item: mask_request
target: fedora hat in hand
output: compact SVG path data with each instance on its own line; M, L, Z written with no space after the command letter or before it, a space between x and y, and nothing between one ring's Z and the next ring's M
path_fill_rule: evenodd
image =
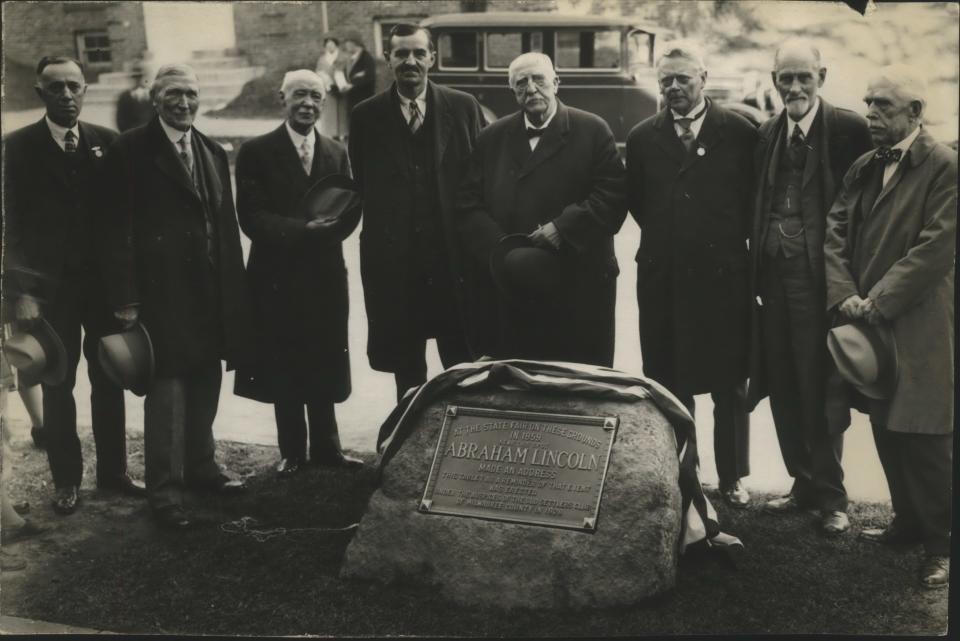
M24 324L3 344L3 351L10 364L17 369L20 384L24 387L30 387L40 383L48 385L57 385L65 380L67 372L67 356L65 348L59 336L45 319L39 318L35 322Z
M892 329L886 324L872 325L863 321L857 321L830 329L828 333L827 345L841 376L861 393L871 399L881 400L891 397L896 387L899 371L899 365L896 344Z
M350 178L342 174L330 174L320 179L311 186L298 203L299 216L308 221L316 220L330 222L329 232L332 238L343 240L354 230L359 221L362 208L362 199L356 183Z
M503 237L491 253L490 260L490 269L493 280L500 292L517 303L547 303L556 302L561 298L566 283L564 262L556 252L536 246L526 234L513 234Z
M105 373L112 382L123 389L127 389L139 396L145 395L153 381L155 369L155 359L151 339L144 325L139 322L129 329L102 337L99 343L98 358Z

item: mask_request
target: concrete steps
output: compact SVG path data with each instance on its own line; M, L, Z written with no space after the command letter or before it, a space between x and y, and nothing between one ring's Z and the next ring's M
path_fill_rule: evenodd
M262 75L265 71L264 67L250 65L248 60L236 50L214 50L194 51L188 63L197 73L200 83L201 106L205 109L215 108L227 103L238 95L246 82ZM100 74L97 83L89 85L85 100L86 104L102 104L115 102L118 95L132 85L131 63L124 71L111 72Z

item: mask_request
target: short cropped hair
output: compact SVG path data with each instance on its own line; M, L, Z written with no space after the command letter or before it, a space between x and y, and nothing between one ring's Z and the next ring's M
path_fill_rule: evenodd
M157 71L150 89L150 95L151 99L155 99L162 88L162 80L167 77L179 76L191 79L195 82L200 82L193 68L188 65L181 63L162 65Z
M315 71L307 69L299 69L285 72L280 89L280 91L285 97L288 88L291 83L300 79L312 81L319 85L321 91L325 96L325 86L323 80Z
M428 28L411 23L397 23L391 29L387 41L389 48L392 48L392 40L395 36L400 37L411 36L421 31L425 33L427 37L429 49L431 52L435 50L432 33Z
M821 54L819 49L815 46L811 40L800 38L790 38L782 43L776 50L773 63L774 71L778 68L781 52L793 49L807 49L812 56L818 68L822 65Z
M701 73L706 71L704 56L700 47L691 41L681 40L676 40L665 44L656 60L656 68L658 68L665 59L673 59L678 58L685 59L693 63Z
M36 75L40 76L43 70L48 66L57 64L72 63L76 65L80 69L81 73L84 73L84 68L81 62L74 58L66 56L44 56L39 61L36 68Z
M328 42L332 42L339 47L340 43L339 39L337 37L328 34L323 37L323 44L326 44Z
M922 108L921 113L926 107L926 97L928 90L927 84L918 69L905 64L896 64L883 67L875 73L868 84L872 84L877 80L884 80L893 86L900 96L910 101L920 101Z
M516 78L517 68L522 65L537 62L544 64L552 73L556 78L556 71L552 61L549 56L540 52L527 52L519 55L511 62L508 68L508 84L512 87Z

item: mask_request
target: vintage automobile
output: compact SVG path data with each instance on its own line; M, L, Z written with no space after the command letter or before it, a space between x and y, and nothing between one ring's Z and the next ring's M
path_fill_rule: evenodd
M477 97L489 122L517 110L517 102L507 83L507 66L519 54L530 51L543 52L553 60L561 81L559 96L564 103L600 115L609 123L618 145L622 146L632 127L658 110L660 103L654 67L654 43L662 30L626 17L530 12L483 12L437 15L425 19L420 23L432 31L437 47L436 62L430 73L430 80L468 92ZM712 75L705 92L714 98L731 105L757 124L766 118L764 113L739 101L743 94L735 79L714 80Z

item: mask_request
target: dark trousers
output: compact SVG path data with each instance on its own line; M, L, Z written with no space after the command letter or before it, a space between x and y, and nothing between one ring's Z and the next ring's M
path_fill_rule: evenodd
M765 372L774 422L782 456L788 472L794 480L792 491L801 505L827 511L845 511L847 506L841 462L843 443L843 429L830 430L827 417L825 395L826 368L829 356L826 349L826 319L805 252L786 258L781 250L773 257L765 254L760 285L762 299L761 326Z
M426 361L426 338L411 340L401 348L404 355L403 364L394 371L397 393L398 402L410 388L418 386L426 381L427 366ZM456 332L449 332L435 336L438 350L442 365L447 368L459 363L466 362L471 360L466 340L462 333Z
M67 372L65 380L58 385L43 385L43 408L47 455L55 487L80 486L82 478L83 465L80 441L77 434L76 407L73 393L81 349L81 327L84 335L82 345L91 386L92 425L97 459L97 484L105 486L118 483L126 471L125 413L123 391L107 378L100 365L98 355L99 340L110 328L110 314L100 294L95 273L74 271L59 286L57 300L44 309L45 317L64 343L67 356Z
M221 473L214 459L215 448L212 427L217 412L222 374L220 360L215 360L187 374L156 379L146 395L144 406L145 479L150 505L155 510L182 504L183 490L189 486L208 486L216 483Z
M952 519L952 458L953 434L935 435L892 432L874 423L872 427L878 454L887 480L894 512L894 525L905 533L918 535L928 554L948 556L950 552L950 538Z
M341 447L333 402L325 400L318 400L305 403L298 401L282 401L274 404L280 453L282 458L303 461L307 460L307 421L309 424L309 444L310 460L314 462L330 461L342 455ZM305 422L304 411L305 407L307 420Z
M714 404L714 451L720 489L725 490L731 487L741 478L749 475L749 415L746 404L746 384L741 384L728 389L715 391L710 394ZM677 395L678 399L686 406L691 415L695 417L695 401L692 395Z

